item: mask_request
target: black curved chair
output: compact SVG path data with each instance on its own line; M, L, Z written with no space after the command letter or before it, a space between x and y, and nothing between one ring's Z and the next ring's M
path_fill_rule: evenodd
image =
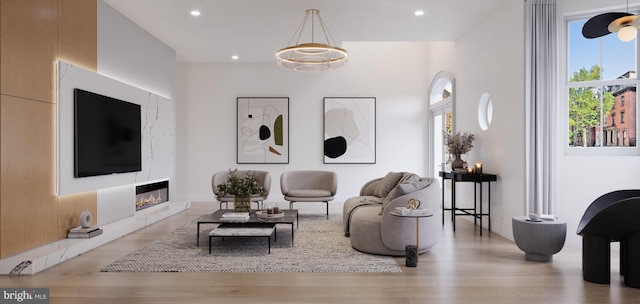
M640 190L620 190L605 194L593 201L584 213L577 230L577 234L583 237L582 265L583 271L583 279L590 282L605 284L610 283L610 242L620 242L620 272L624 277L624 285L635 288L640 288Z

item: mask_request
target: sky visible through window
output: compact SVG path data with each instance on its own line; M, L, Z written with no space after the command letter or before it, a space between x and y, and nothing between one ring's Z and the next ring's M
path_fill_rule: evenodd
M600 38L590 39L582 37L582 28L586 20L577 20L569 23L569 72L568 77L571 78L575 72L584 67L588 70L594 65L600 65L600 52L602 44L602 55L603 79L614 79L624 74L629 71L635 71L635 47L637 38L629 42L623 42L618 39L617 34L613 33Z

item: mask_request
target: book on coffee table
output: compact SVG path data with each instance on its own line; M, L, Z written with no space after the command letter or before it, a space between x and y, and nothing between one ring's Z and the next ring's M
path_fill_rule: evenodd
M249 216L249 213L247 212L227 212L223 214L222 215L223 218L232 217L245 217Z
M250 216L248 212L227 212L222 215L220 219L221 222L245 222L249 221L250 217Z

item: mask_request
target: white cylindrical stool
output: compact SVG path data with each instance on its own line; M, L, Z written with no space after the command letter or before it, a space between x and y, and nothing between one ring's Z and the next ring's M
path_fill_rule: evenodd
M552 255L560 251L564 245L566 237L566 222L557 220L551 221L545 220L536 222L531 220L526 216L517 216L512 219L512 224L514 239L516 244L521 250L525 252L525 259L530 261L547 262L552 261Z

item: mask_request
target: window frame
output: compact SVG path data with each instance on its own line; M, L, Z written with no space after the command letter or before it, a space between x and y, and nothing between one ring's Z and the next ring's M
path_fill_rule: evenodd
M636 156L640 155L640 144L632 147L618 146L599 146L584 148L585 147L570 146L568 142L569 120L569 91L571 88L592 87L597 87L619 85L635 85L637 90L640 85L640 76L638 66L640 63L640 50L639 46L640 34L631 43L635 44L636 67L635 65L636 78L613 79L592 81L574 82L569 82L570 68L570 59L569 55L570 47L570 42L569 23L590 18L595 14L607 12L604 11L600 12L591 12L588 14L578 14L570 16L564 16L562 25L561 33L558 37L560 66L559 77L559 87L561 88L558 92L559 100L558 104L560 108L558 112L560 116L558 143L566 156L587 156L591 155L598 156ZM636 94L635 102L636 106L636 128L640 132L640 94ZM606 130L602 130L602 141L609 140L614 141L615 132L609 139L605 134ZM625 102L630 102L630 100L625 100ZM608 114L603 114L603 118ZM606 120L602 125L606 125Z

